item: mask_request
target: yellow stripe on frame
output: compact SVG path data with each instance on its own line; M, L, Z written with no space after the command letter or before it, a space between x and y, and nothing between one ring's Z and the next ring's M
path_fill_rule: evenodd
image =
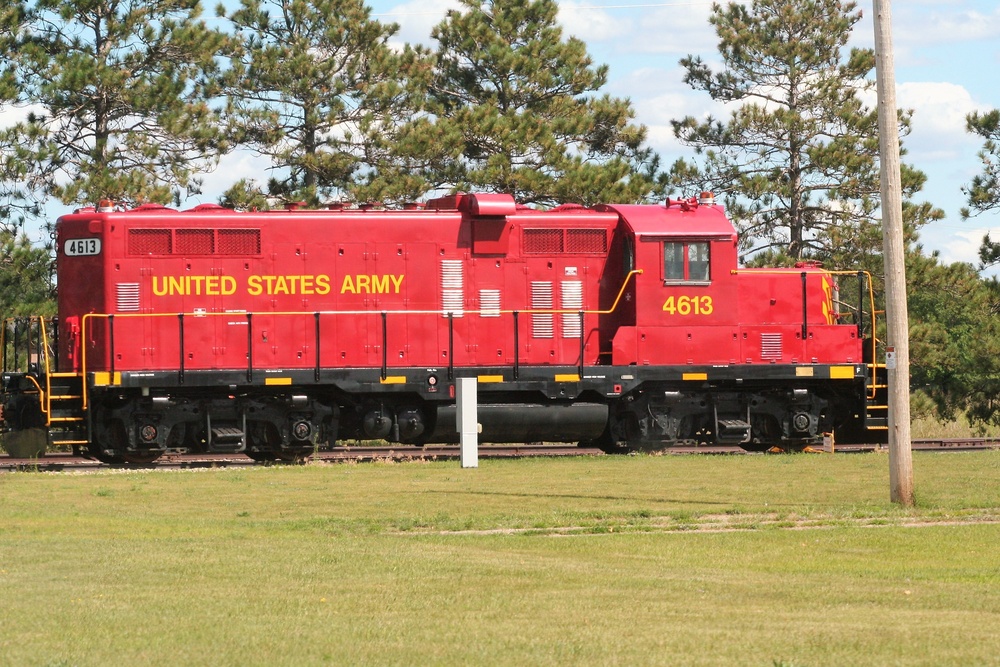
M577 374L556 374L553 379L557 382L579 382L581 377Z
M708 379L708 373L682 373L682 380L703 381Z
M269 377L265 379L265 385L279 385L286 386L292 384L292 378L288 377Z
M112 385L116 386L121 384L121 372L115 372L112 379L110 372L94 372L94 386L105 386Z
M800 366L795 368L795 373L797 377L814 377L814 369L811 367L804 367Z
M830 379L853 379L855 376L855 370L853 366L830 366Z
M389 376L380 379L381 384L406 384L406 376Z
M504 375L479 375L477 378L478 382L483 383L500 383L504 381Z

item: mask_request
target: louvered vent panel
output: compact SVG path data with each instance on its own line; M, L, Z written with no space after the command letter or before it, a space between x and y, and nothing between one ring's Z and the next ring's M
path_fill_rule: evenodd
M176 246L176 253L185 255L206 255L214 253L214 231L210 229L177 229L175 238Z
M560 253L564 251L563 229L524 229L524 254L551 254Z
M133 255L161 255L172 254L172 240L171 229L130 229L128 233L128 254Z
M459 260L441 260L440 276L442 301L442 315L447 316L450 312L456 317L462 317L464 307L463 284L463 262Z
M140 287L139 283L120 283L116 285L117 307L118 312L137 312L140 308Z
M492 289L480 289L480 305L481 317L500 317L501 299L500 290Z
M531 281L531 308L537 310L553 309L553 287L550 281ZM534 313L532 317L532 337L537 338L554 338L554 314L542 313Z
M583 309L583 281L563 281L561 285L561 309L566 310L579 311ZM565 313L561 315L563 338L580 338L582 331L579 313Z
M764 360L780 360L783 355L783 349L782 334L778 333L761 333L761 358Z
M256 255L261 253L260 229L219 229L218 234L218 253L226 255Z
M601 229L568 229L566 235L566 251L569 253L592 254L607 254L607 235L605 230Z

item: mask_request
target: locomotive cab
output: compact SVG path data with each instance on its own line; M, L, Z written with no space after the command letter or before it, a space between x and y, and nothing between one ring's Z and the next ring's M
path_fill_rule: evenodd
M635 376L643 378L614 410L603 446L655 448L680 443L735 444L750 450L763 450L774 446L795 450L819 441L826 432L839 430L857 435L865 416L864 394L868 367L864 363L859 326L839 321L834 300L836 276L815 265L789 269L743 269L738 266L737 233L722 211L708 196L698 200L671 202L661 207L613 207L622 217L624 231L635 250L635 264L644 271L636 279L634 295L635 320L617 329L613 338L613 365L635 366Z
M613 364L652 365L656 364L737 363L735 328L739 316L735 304L736 282L733 274L737 261L735 231L719 207L700 206L688 202L681 206L650 206L616 207L623 220L624 233L634 251L635 265L642 268L642 274L636 277L634 323L620 328L614 335Z

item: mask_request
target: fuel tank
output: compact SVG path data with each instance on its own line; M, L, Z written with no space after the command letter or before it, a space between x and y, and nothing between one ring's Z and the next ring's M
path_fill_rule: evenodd
M477 408L478 421L481 426L479 442L502 443L553 442L575 442L594 439L600 436L605 429L609 415L608 406L597 403L576 403L565 405L513 404L480 404ZM437 411L436 428L429 442L446 443L458 442L459 438L456 427L456 405L440 406Z

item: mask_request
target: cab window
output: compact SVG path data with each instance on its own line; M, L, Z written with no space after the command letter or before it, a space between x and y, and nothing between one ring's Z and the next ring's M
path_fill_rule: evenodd
M672 241L664 243L664 282L708 282L710 278L710 247L708 241Z

